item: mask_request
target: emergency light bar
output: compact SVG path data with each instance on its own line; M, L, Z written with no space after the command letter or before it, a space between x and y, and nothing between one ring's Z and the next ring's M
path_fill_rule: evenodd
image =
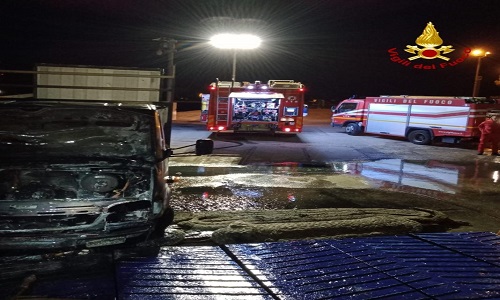
M221 81L214 82L210 84L210 90L214 90L218 87L224 88L228 88L243 87L247 89L257 89L266 90L271 88L284 89L291 89L295 88L301 91L305 91L304 86L302 83L291 80L269 80L266 85L260 82L262 81L255 81L255 83L243 82Z
M229 96L230 98L234 98L253 99L260 99L279 98L284 98L284 95L280 93L261 93L241 92L232 92Z
M256 80L254 84L249 84L245 86L246 89L253 90L259 89L260 90L265 90L269 89L269 86L266 84L261 84L261 82Z

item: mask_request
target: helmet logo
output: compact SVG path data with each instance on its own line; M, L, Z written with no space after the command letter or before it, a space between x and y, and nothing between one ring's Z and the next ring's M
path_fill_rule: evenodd
M416 55L408 58L409 61L414 60L419 58L428 59L433 59L438 58L447 61L451 58L446 57L440 54L446 54L451 52L455 50L451 45L447 46L442 46L439 48L435 48L443 44L443 40L439 36L439 32L436 31L433 24L430 21L425 28L423 32L416 40L416 44L424 48L420 48L417 46L407 45L405 51Z

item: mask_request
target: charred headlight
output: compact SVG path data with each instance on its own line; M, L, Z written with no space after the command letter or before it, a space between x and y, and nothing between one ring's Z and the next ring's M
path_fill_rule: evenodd
M93 192L104 193L112 191L118 187L120 181L118 177L113 175L105 174L89 174L82 178L81 183L82 188Z

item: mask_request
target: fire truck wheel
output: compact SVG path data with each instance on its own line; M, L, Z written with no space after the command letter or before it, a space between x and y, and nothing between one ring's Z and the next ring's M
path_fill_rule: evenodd
M431 136L429 132L425 130L415 130L411 132L410 132L408 136L408 140L413 143L415 144L422 145L427 145L431 143Z
M361 129L359 125L355 123L348 123L345 128L345 132L350 135L359 135L361 133Z

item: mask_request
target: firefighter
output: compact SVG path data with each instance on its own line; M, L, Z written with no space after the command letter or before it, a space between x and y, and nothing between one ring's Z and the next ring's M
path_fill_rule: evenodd
M498 150L498 143L500 139L500 127L496 120L497 116L490 114L486 114L486 120L479 124L478 128L481 133L480 139L478 147L478 155L482 155L484 152L484 148L486 144L491 143L492 155L499 155Z

